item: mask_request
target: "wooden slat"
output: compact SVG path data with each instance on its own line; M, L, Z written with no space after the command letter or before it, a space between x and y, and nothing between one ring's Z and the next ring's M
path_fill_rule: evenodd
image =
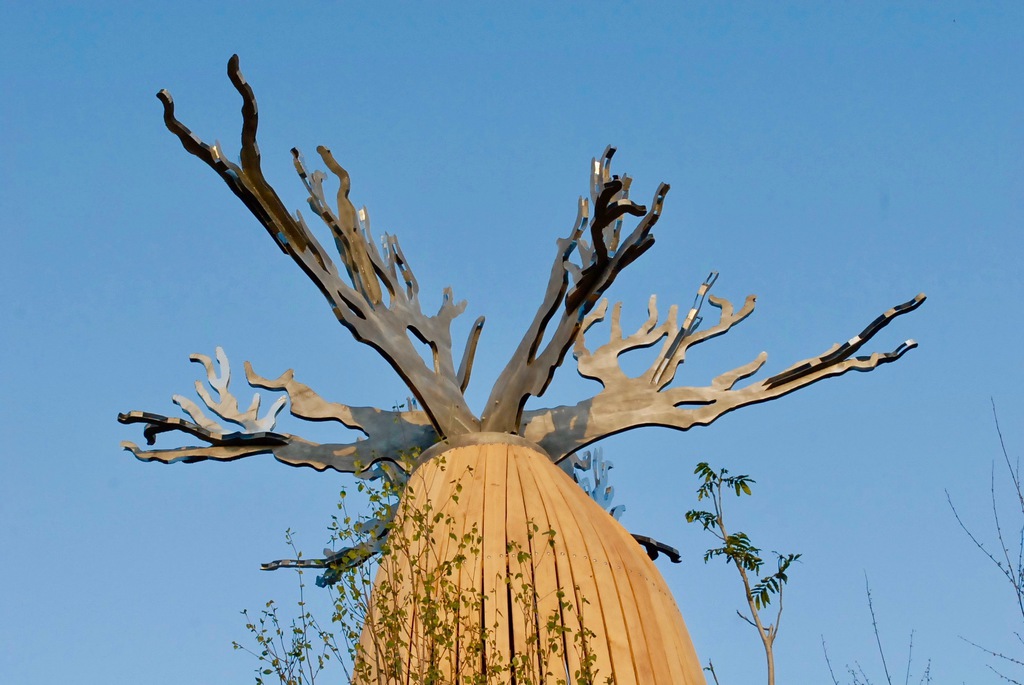
M677 603L673 600L665 602L663 609L667 614L670 630L670 634L675 640L675 646L673 652L679 660L681 667L685 670L692 664L701 664ZM699 683L705 683L702 679ZM703 671L700 676L703 678Z
M591 563L597 583L607 630L600 638L608 643L617 684L656 682L649 659L640 659L639 670L633 653L647 648L640 633L640 644L636 644L638 639L632 632L641 622L633 602L623 602L622 594L626 589L614 568L623 564L614 539L621 533L621 526L605 511L594 502L566 475L559 469L552 469L551 482L557 484L568 508L579 523L583 542L589 551Z
M650 658L650 650L643 630L644 618L641 614L634 599L632 588L626 575L627 562L623 560L620 543L616 535L603 533L600 537L608 559L608 566L606 572L614 582L614 596L619 604L622 617L622 632L627 640L632 660L634 682L641 685L657 683L653 662L660 656L655 654L654 659ZM617 670L619 684L626 682L623 674ZM609 587L608 594L613 591ZM613 639L614 634L608 637Z
M530 542L533 590L537 593L536 628L537 641L536 650L537 666L544 675L541 681L545 685L554 684L564 671L565 667L560 656L547 649L548 633L546 627L549 616L560 615L559 600L556 595L562 577L568 578L571 588L571 574L562 548L560 557L559 549L549 546L546 531L555 529L556 523L542 497L531 468L529 456L514 451L514 461L518 474L528 523L532 521L539 529Z
M550 479L550 473L544 467L551 464L529 458L528 463L531 474L544 502L553 528L556 532L555 543L559 561L565 562L559 567L559 585L556 589L564 591L566 600L575 608L574 616L564 611L561 624L572 632L565 642L566 660L569 672L570 682L576 671L582 668L583 655L578 644L570 637L579 633L579 616L582 612L594 631L599 635L605 634L606 630L598 591L588 559L586 547L582 544L580 530L574 516L567 510L563 499ZM594 667L607 674L613 669L607 649L602 645L594 645L593 652L597 658ZM586 598L590 603L584 607L578 597ZM563 568L568 569L568 576L564 573Z
M638 661L645 661L653 672L652 684L663 685L689 685L691 681L685 679L679 669L672 665L676 660L671 651L673 643L664 633L663 628L655 623L654 619L660 602L651 596L650 586L645 577L645 569L637 555L643 554L646 560L646 552L631 538L625 539L621 536L610 537L610 542L615 548L622 565L622 570L616 569L619 575L622 601L626 603L632 602L641 619L638 637L642 636L642 649L635 654Z
M405 682L414 682L413 673L423 674L433 659L431 637L424 626L424 620L420 613L423 607L420 600L425 598L423 573L414 565L424 554L428 554L431 543L428 537L416 533L424 533L423 524L409 520L403 529L407 539L402 543L407 546L406 556L397 560L404 574L401 599L409 609L410 615L407 627L408 652ZM442 471L436 468L420 468L409 482L414 491L409 495L412 505L408 510L410 514L424 511L425 503L430 502L432 507L436 506L445 482Z
M538 611L541 628L541 648L546 655L545 664L545 673L552 673L551 678L545 682L554 683L563 678L571 678L572 673L581 666L571 641L562 641L563 654L559 656L546 648L550 636L545 626L551 617L557 615L556 623L561 627L565 627L565 613L561 608L557 592L563 591L568 599L573 599L573 588L580 580L575 578L570 556L560 532L561 524L554 502L546 496L542 474L538 474L534 469L534 460L526 457L520 460L520 471L526 500L531 507L538 507L544 514L546 525L541 527L540 536L535 539L535 546L549 550L553 563L554 577L538 577L536 588L538 596ZM553 548L548 543L547 530L554 530L556 534Z
M360 640L364 655L372 657L373 667L370 681L385 677L389 669L382 664L383 658L388 658L393 650L386 650L384 645L389 636L382 634L381 614L392 616L395 607L407 604L404 598L411 596L414 590L409 580L408 564L403 561L398 554L382 559L373 586L371 617L364 627ZM420 471L412 476L406 490L403 506L413 508L426 499L426 485L423 477L430 478L431 470ZM396 570L404 575L406 581L399 590L388 595L384 595L382 586L385 580L394 580ZM413 629L415 618L414 613L404 623L402 631L408 644L412 644L414 638ZM402 530L404 525L400 508L392 535L392 544L403 534ZM403 649L401 659L406 666L412 659L409 650Z
M540 636L532 594L536 581L536 569L538 565L554 563L548 554L546 558L535 558L533 552L533 531L529 524L530 520L526 498L523 491L520 470L521 452L510 449L507 456L506 541L512 549L507 559L507 571L509 579L510 611L510 622L512 630L512 656L522 658L532 656L536 663L530 670L534 683L543 680L540 667L542 655L537 652ZM540 526L546 526L546 519L539 521L535 517L533 522ZM528 556L524 562L519 561L520 551ZM530 592L523 591L526 584L530 586ZM546 553L546 546L538 552Z
M573 566L592 579L589 592L594 594L581 593L588 604L581 607L585 625L596 633L591 648L598 658L595 664L600 680L614 673L617 683L624 685L631 682L634 677L633 659L628 638L625 633L625 624L614 580L603 562L609 559L602 540L609 531L610 516L595 503L561 470L544 460L535 462L536 471L544 474L547 492L560 512L566 545L572 552Z
M443 468L436 462L431 462L419 469L431 468L433 472L427 494L434 515L440 515L440 520L436 523L431 522L428 526L431 539L429 553L435 568L448 561L455 554L446 521L450 516L453 522L460 520L459 504L451 499L455 492L455 480L446 464ZM457 642L450 647L443 644L438 644L440 636L435 636L431 643L429 656L440 673L442 678L454 683L453 677L457 653ZM440 623L452 626L458 621L458 613L447 610L446 606L441 606ZM458 588L457 583L452 583L456 592ZM444 594L452 594L450 590Z
M481 514L483 541L481 552L483 592L485 600L483 621L491 643L488 647L487 666L497 663L507 667L511 655L510 638L512 633L508 605L508 587L506 581L506 513L508 445L496 444L483 446L479 459L479 466L484 476L483 510Z
M450 469L463 487L459 503L459 508L463 526L459 538L471 532L474 523L478 524L478 532L485 488L484 473L479 462L479 447L466 447L450 450L447 454L453 457ZM480 618L479 611L461 610L459 618L459 627L457 673L466 674L479 672L481 661L478 655L466 654L465 645L471 640L474 644L479 640L480 628ZM473 554L469 548L465 549L466 561L459 574L460 586L478 592L482 589L482 566L479 553Z

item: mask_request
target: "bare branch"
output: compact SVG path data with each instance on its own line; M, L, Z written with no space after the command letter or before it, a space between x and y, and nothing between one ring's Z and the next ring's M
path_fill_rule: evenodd
M720 684L712 662L709 658L708 666L702 669L711 673L714 681L716 685L720 685Z
M585 333L607 315L606 303L596 307L584 321L574 351L580 375L600 382L604 388L593 397L576 405L524 412L521 435L541 445L557 461L599 439L640 426L662 426L682 430L708 424L734 409L779 397L823 379L854 371L867 371L896 360L917 344L908 340L891 352L854 356L859 349L892 320L919 307L926 297L922 294L885 312L849 342L834 346L819 356L797 363L769 378L736 389L736 384L758 372L768 358L764 352L748 363L719 375L707 387L670 386L689 349L724 333L753 312L756 297L750 295L738 311L725 299L709 296L707 301L720 311L719 321L706 329L681 335L688 324L678 325L675 307L670 308L665 321L659 324L655 298L650 298L648 318L633 335L622 336L618 305L611 310L609 342L592 351L586 345ZM619 356L634 350L661 345L651 366L637 377L627 376L619 364Z
M1024 666L1024 661L990 649L980 645L962 636L959 636L961 640L971 645L977 649L986 653L990 656L995 657L1019 666Z
M823 651L826 663L832 680L834 685L839 685L839 684L836 678L830 662L824 637L825 636L821 635L821 639Z
M760 628L757 624L748 617L738 610L736 610L736 614L742 619L750 625L756 628Z
M166 89L157 94L164 106L164 120L169 130L177 136L186 150L212 167L273 237L280 248L294 259L324 294L340 322L347 327L356 339L376 349L398 373L422 405L440 435L450 436L478 430L479 422L467 406L463 394L479 329L475 326L468 349L470 363L463 374L457 374L452 357L450 322L465 309L465 302L454 303L450 289L445 291L440 311L432 317L423 314L418 300L418 284L394 236L384 236L382 254L373 241L365 208L357 211L349 198L351 181L348 173L322 145L317 151L338 183L334 209L328 202L324 185L326 174L319 171L308 174L298 150L292 150L296 169L309 194L309 206L323 220L332 233L345 275L338 270L299 213L293 217L263 175L257 142L258 112L253 91L240 72L237 54L228 62L228 76L243 99L240 164L227 160L219 146L204 143L175 117L173 100ZM414 346L409 334L431 349L432 365L426 365Z
M959 525L974 545L996 566L1012 587L1016 598L1018 610L1024 617L1024 564L1020 561L1024 555L1024 523L1018 532L1017 548L1015 554L1006 539L1000 518L996 492L995 469L995 461L992 461L990 473L990 499L997 550L993 552L966 526L954 504L948 491L946 491L947 501ZM993 402L993 416L1003 458L1008 470L1012 487L1024 514L1024 505L1022 501L1019 467L1012 464L999 426L997 413Z
M865 572L865 583L868 605L872 621L873 629L881 660L888 685L893 685L890 677L880 637L880 635L874 610L870 586L868 582L867 574Z
M541 396L581 331L584 318L594 307L619 273L655 243L651 231L659 218L669 186L662 183L657 190L650 210L629 200L630 178L611 175L610 165L615 149L608 146L600 161L594 159L591 180L591 201L580 198L577 216L569 237L558 241L556 255L542 303L518 347L496 382L481 420L483 431L517 432L521 424L524 406L529 396ZM643 217L631 233L623 238L621 234L623 219L626 214ZM583 231L589 226L591 243L582 240ZM574 250L579 252L580 264L570 262Z

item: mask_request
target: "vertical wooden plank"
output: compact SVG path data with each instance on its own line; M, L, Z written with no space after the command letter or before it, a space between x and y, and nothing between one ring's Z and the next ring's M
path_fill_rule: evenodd
M426 564L436 573L448 561L453 553L449 548L451 544L449 518L453 524L459 518L458 502L452 498L455 493L455 483L446 463L432 461L419 469L431 468L433 472L426 494L429 504L428 519L424 533L429 534L426 544ZM455 666L457 643L445 644L443 632L458 621L457 613L450 611L447 606L447 596L458 590L458 585L447 578L452 587L442 587L442 582L438 580L433 599L434 608L438 609L438 626L433 631L420 658L428 661L432 667L437 669L441 677L454 682L452 676Z
M548 460L529 459L528 463L546 506L556 534L555 540L560 559L564 559L570 571L570 582L566 582L566 577L560 574L560 589L575 609L575 616L563 615L563 624L574 636L580 633L579 617L581 613L597 635L607 634L601 599L589 560L589 554L578 523L571 511L567 510L564 499L551 478L547 466L552 466ZM593 667L605 674L613 672L609 650L603 640L595 640L590 650L596 658ZM583 655L580 644L570 637L566 641L566 654L569 670L570 682L576 670L582 669ZM584 605L579 598L585 598L588 603Z
M484 492L482 518L482 529L483 539L481 553L483 590L485 602L483 615L484 627L490 638L487 646L486 665L490 667L497 665L508 667L511 654L511 628L508 604L508 586L506 580L506 517L508 444L494 444L481 447L479 458L480 467L484 477Z
M670 662L670 669L677 680L672 682L698 683L702 684L706 682L700 662L686 628L681 614L669 588L651 560L645 556L637 558L643 569L643 576L647 583L649 595L654 599L655 612L651 621L652 625L657 626L661 633L668 643L669 654L674 657Z
M538 611L533 597L537 581L537 566L550 567L550 574L541 571L543 575L553 575L553 561L545 545L534 554L533 525L547 530L547 521L542 512L536 511L537 505L528 507L520 472L520 462L523 456L519 450L509 449L507 455L506 542L512 548L507 558L507 571L509 582L509 603L510 623L512 630L511 657L535 662L529 670L532 682L543 683L542 667L543 655L538 651L540 647L540 634L537 615ZM520 552L526 555L525 561L520 562ZM535 493L531 500L536 500Z
M394 621L399 611L404 610L409 612L404 621L402 640L406 643L398 647L382 647L389 652L399 648L404 661L403 682L409 682L413 673L422 670L425 642L420 625L418 597L422 596L422 575L415 565L415 560L420 557L425 541L416 537L418 525L412 518L430 499L430 491L433 485L441 482L436 469L427 467L417 470L410 479L402 499L395 528L391 532L392 554L380 571L397 588L388 600L391 605L386 609L392 613L389 622Z
M565 678L565 664L561 657L547 648L549 635L546 624L552 617L561 625L560 599L555 595L563 577L571 587L571 572L567 565L564 548L560 549L550 545L546 531L554 529L556 525L543 499L529 464L531 455L517 452L515 458L528 524L532 522L538 529L529 542L531 579L536 603L533 628L537 640L535 652L536 664L540 673L539 682L545 685L554 684L560 678Z
M584 624L596 633L591 649L598 658L595 664L601 681L610 674L614 674L617 684L631 683L635 677L634 662L617 588L609 568L604 562L609 558L602 540L610 533L614 520L585 494L580 487L558 468L545 460L535 462L535 468L544 473L546 489L559 512L561 521L566 528L566 543L573 551L573 566L591 579L588 592L582 595L589 603L582 607Z
M686 626L680 608L675 600L671 597L672 601L666 601L663 607L668 619L666 623L672 626L671 633L675 640L675 645L673 653L686 673L690 673L694 667L701 667L701 678L700 683L705 683L700 660Z
M530 454L523 454L518 461L520 474L527 511L532 516L536 512L543 515L545 524L541 525L539 536L535 537L533 547L535 555L540 552L541 563L534 559L538 608L539 633L545 678L545 685L556 683L559 679L569 679L575 669L581 667L570 643L560 640L564 654L564 659L547 649L549 634L545 625L553 618L559 627L564 627L564 616L557 593L567 587L570 598L575 584L573 571L560 529L560 524L553 502L546 500L543 485L543 474L536 474ZM548 544L547 530L555 530L554 546Z
M485 486L484 473L478 458L478 446L457 448L444 454L450 455L451 473L463 486L458 509L460 521L458 544L463 544L463 536L471 535L475 525L479 536ZM479 655L468 653L465 647L479 642L481 616L479 610L462 607L459 612L457 644L458 648L456 673L460 678L480 672L481 660ZM471 549L467 547L464 551L466 560L459 572L459 586L477 596L482 592L482 569L480 548Z
M430 525L417 518L427 511L427 506L434 507L445 481L442 471L432 464L418 469L408 485L414 489L406 495L411 506L405 508L406 519L402 532L405 537L396 567L403 572L402 593L399 598L409 610L408 629L408 655L405 682L414 681L414 674L423 675L431 666L433 644L422 615L426 591L425 576L429 562L424 563L424 557L429 554L431 543L426 528Z
M642 643L647 652L637 656L639 660L646 662L653 671L651 682L668 685L688 685L691 681L684 678L679 669L673 667L676 656L672 653L673 642L662 626L656 625L655 616L664 597L652 597L644 563L649 563L645 550L622 528L621 534L609 536L608 544L615 549L621 564L621 570L617 570L620 583L620 592L624 603L632 602L637 613L641 618L636 635L638 643Z
M706 683L701 663L675 599L653 561L646 557L637 555L638 567L633 579L643 579L647 588L647 594L653 598L655 611L649 619L649 625L657 629L667 644L667 654L671 655L670 668L676 681L688 683ZM625 540L623 544L636 543L632 540Z
M387 557L382 557L372 586L372 602L360 638L360 644L366 662L373 665L369 682L387 678L390 670L390 658L395 649L388 652L384 646L389 638L384 629L386 623L391 630L395 628L393 621L381 617L394 617L395 607L407 604L404 598L412 594L412 587L404 583L398 588L392 587L391 592L385 593L385 585L396 578L398 573L408 578L407 564L400 559L401 554L393 554ZM416 507L424 498L423 477L429 475L429 471L419 471L411 477L406 489L389 536L389 544L401 546L398 542L404 535L405 524L403 510ZM415 616L409 616L398 629L411 646L413 638L412 629ZM400 657L406 671L412 653L403 653Z
M623 529L609 514L588 497L581 488L559 469L552 467L549 479L563 498L566 510L571 511L579 525L582 543L588 551L605 618L606 632L598 637L607 642L617 685L632 683L647 684L656 682L649 659L637 659L635 654L648 651L642 632L638 631L642 621L629 590L616 567L622 567L621 555L613 540ZM628 601L624 601L624 595L628 595Z

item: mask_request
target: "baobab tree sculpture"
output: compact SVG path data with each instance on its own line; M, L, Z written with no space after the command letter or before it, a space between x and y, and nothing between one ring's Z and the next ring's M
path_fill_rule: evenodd
M635 333L622 334L619 303L609 310L604 295L620 272L651 248L669 185L660 184L649 207L630 200L631 178L611 174L612 147L592 164L589 198L579 199L577 217L567 237L559 239L542 303L516 350L500 374L481 413L474 413L464 398L485 319L475 320L457 367L449 325L467 307L446 288L437 314L423 313L417 280L394 235L384 235L379 248L371 233L368 214L349 200L350 176L325 146L316 150L339 184L334 205L327 199L326 173L309 170L298 151L292 150L295 168L309 195L309 206L330 230L338 257L332 258L299 213L291 214L264 177L256 139L258 118L255 96L232 56L227 75L243 99L240 160L230 162L218 144L206 144L177 119L171 94L160 90L166 126L189 152L212 168L323 293L339 322L360 342L373 347L403 379L419 405L387 410L327 402L287 371L277 378L262 377L246 362L245 378L252 387L285 393L262 418L259 397L243 412L229 388L228 360L218 348L220 375L210 357L193 355L204 366L217 398L195 383L206 408L238 429L226 429L185 397L173 397L190 419L140 412L119 415L122 423L142 423L150 446L161 432L178 431L199 439L204 445L148 450L126 442L123 446L143 461L191 463L271 454L284 464L365 475L385 459L398 463L397 454L423 449L410 471L409 490L449 515L453 530L479 524L484 547L474 568L463 572L461 583L474 585L504 606L510 543L529 550L528 522L558 531L553 549L530 549L540 614L547 615L556 590L578 588L577 597L586 597L594 638L589 645L597 670L620 683L664 684L704 683L702 671L679 610L645 550L560 469L577 451L605 437L642 426L662 426L681 430L706 425L733 409L780 397L817 381L852 371L867 371L896 360L917 344L909 340L891 352L856 356L864 344L895 318L919 307L924 294L886 311L854 338L768 378L736 387L761 369L767 355L721 374L705 387L672 385L689 349L725 333L752 313L756 297L748 296L740 308L709 293L715 274L700 286L695 303L681 321L675 305L661 319L653 295L648 304L649 317ZM602 390L575 405L527 411L527 399L541 396L571 349L581 376L598 381ZM293 416L313 421L334 420L367 436L350 443L320 444L273 429L286 399ZM511 615L498 616L499 638L495 647L506 659L519 650L534 627ZM655 348L653 363L636 377L619 366L619 356L643 348ZM585 336L607 317L611 329L607 342L590 347ZM719 311L718 322L700 330L698 312L704 300ZM436 477L441 461L457 477ZM430 362L420 355L417 344L426 345ZM415 616L408 633L416 641ZM570 654L563 669L573 672ZM457 484L463 496L451 498Z

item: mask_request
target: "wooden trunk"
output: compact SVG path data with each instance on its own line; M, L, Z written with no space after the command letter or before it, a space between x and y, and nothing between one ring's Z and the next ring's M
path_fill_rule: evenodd
M611 675L617 685L704 685L703 672L679 610L667 586L643 548L535 445L506 434L475 434L452 446L436 446L410 479L406 506L392 535L406 535L408 552L393 554L378 571L372 603L389 609L370 613L391 615L391 639L369 619L361 641L368 668L356 683L426 682L408 675L436 668L441 683L460 683L516 659L528 662L529 678L513 678L508 670L484 682L578 683L588 663L596 683L606 683ZM466 562L427 588L418 579L461 553ZM416 510L439 521L431 536L413 540L424 525L413 520ZM463 601L459 610L444 602L457 594L484 601ZM396 660L405 664L400 679L394 672ZM413 599L432 593L429 603ZM489 637L481 649L481 633Z

